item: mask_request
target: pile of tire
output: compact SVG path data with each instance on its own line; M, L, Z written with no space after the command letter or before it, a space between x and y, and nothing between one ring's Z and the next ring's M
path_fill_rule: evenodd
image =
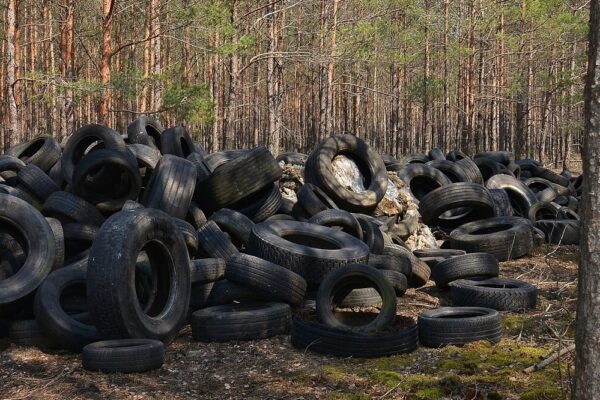
M74 132L62 145L47 135L11 147L0 158L0 332L15 344L56 347L80 353L84 369L108 372L138 372L160 367L165 359L165 348L189 323L193 339L204 342L254 340L290 332L293 346L339 356L371 357L413 351L419 340L425 345L463 344L473 340L498 341L501 335L499 310L519 310L535 306L535 290L521 282L500 279L498 262L527 255L539 239L554 243L577 243L578 223L577 211L582 178L555 174L531 160L516 161L509 152L478 153L472 160L462 153L433 150L427 155L411 155L399 160L378 154L363 141L352 135L332 136L316 146L311 154L288 153L275 157L264 147L207 154L183 127L164 128L155 120L144 115L130 124L124 136L102 125L87 125ZM418 204L423 222L449 238L440 248L411 252L404 243L419 222L374 212L388 191L388 172L396 172ZM397 317L398 300L408 289L425 285L431 278L441 288L450 288L455 308L425 312L417 321ZM283 198L279 186L283 162L303 166L305 183L297 190L297 203ZM355 163L365 190L357 191L339 184L333 165L336 157L346 157Z

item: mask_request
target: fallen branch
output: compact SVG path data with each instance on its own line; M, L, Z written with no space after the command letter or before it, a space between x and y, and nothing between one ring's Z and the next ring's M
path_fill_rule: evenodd
M575 350L575 344L571 344L571 345L559 351L552 354L552 355L538 363L523 370L527 373L531 373L537 371L544 368L560 357L566 354Z

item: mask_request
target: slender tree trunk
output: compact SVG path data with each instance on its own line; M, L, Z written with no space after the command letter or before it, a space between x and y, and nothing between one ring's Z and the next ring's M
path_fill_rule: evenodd
M339 0L333 0L332 13L333 23L331 35L329 60L327 68L327 86L326 119L326 134L330 135L334 133L334 98L333 94L334 90L334 71L336 52L336 39L338 15L338 8Z
M19 142L21 134L19 131L19 126L18 113L15 89L17 76L17 71L18 67L16 57L16 48L18 45L16 38L17 19L16 0L8 0L6 11L6 23L7 27L6 32L6 56L7 74L6 78L7 82L8 98L8 121L5 138L5 145L11 146Z
M425 0L424 3L425 10L424 33L425 37L424 42L423 79L423 102L421 128L421 146L420 150L425 151L429 149L434 144L430 141L429 132L429 87L430 61L429 25L429 0Z
M103 0L103 4L102 43L102 49L100 63L100 76L103 87L103 94L98 107L98 120L102 125L107 123L109 105L111 92L108 87L111 80L111 48L112 40L111 36L112 28L113 15L115 0Z
M223 147L227 148L231 146L231 142L236 130L234 122L236 118L236 97L237 97L240 63L240 59L235 48L229 58L229 85L226 114L224 122L223 141ZM234 31L232 39L234 46L239 39L238 29L235 25L237 18L237 0L232 0L230 7L230 22L233 27Z
M449 79L448 53L449 43L449 6L450 0L444 0L444 41L443 56L444 60L443 73L443 94L444 98L443 113L443 120L442 124L443 134L442 144L445 148L448 144L448 132L451 125L450 118L450 112Z
M582 221L581 242L581 260L579 269L576 341L576 364L574 400L587 400L600 398L600 329L600 258L600 172L598 162L600 158L600 1L592 0L590 8L591 12L589 36L588 65L585 93L585 134L583 152L583 172L584 180Z
M267 64L267 88L269 116L269 137L270 139L269 146L271 153L275 155L279 154L282 129L282 81L281 58L275 54L280 50L280 31L277 10L278 12L278 4L271 4L267 9L269 16L269 50L270 54Z

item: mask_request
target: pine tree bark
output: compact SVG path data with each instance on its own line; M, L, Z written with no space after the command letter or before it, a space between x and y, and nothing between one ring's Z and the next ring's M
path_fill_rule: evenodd
M5 146L11 146L19 142L21 134L19 131L19 124L17 104L16 82L17 76L17 71L18 67L16 57L16 48L18 45L16 36L17 20L16 0L8 0L6 11L6 23L7 27L6 32L6 54L7 76L6 74L8 97L8 121L5 138Z
M589 36L588 65L585 93L585 134L583 152L583 166L584 182L581 240L581 260L579 269L576 341L576 368L574 394L574 400L600 399L600 331L600 264L600 127L600 1L592 0L590 8L591 14Z
M110 100L110 91L108 87L111 80L111 53L112 37L111 39L113 15L115 0L103 0L102 7L103 16L102 31L102 42L100 64L100 76L103 87L103 93L98 108L98 122L101 124L107 124L108 110Z

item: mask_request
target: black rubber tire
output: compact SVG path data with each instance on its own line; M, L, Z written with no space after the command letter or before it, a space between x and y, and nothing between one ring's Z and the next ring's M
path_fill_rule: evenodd
M564 187L568 187L571 181L566 177L565 177L546 168L541 167L537 167L532 174L536 177L542 178L559 185Z
M195 146L191 137L185 128L180 126L178 127L172 127L167 129L162 132L160 138L161 144L160 148L163 155L170 154L178 157L185 158L187 157L195 151Z
M289 164L293 165L304 166L309 155L303 153L293 152L287 152L281 154L276 157L277 162L282 162L285 164Z
M80 159L77 164L74 171L71 184L73 193L94 205L101 211L108 212L118 211L122 208L125 201L137 199L142 183L141 176L137 167L131 164L131 160L125 154L109 149L100 149L91 152ZM109 186L103 182L93 182L88 178L96 173L102 174L110 178L113 183Z
M535 222L535 227L539 229L544 233L546 242L553 244L567 244L580 245L580 221L576 220L540 220Z
M0 193L1 193L13 196L25 201L37 209L41 208L41 204L35 197L28 193L25 189L21 189L17 187L14 187L3 184L0 183Z
M149 116L142 115L129 124L127 128L127 136L131 144L141 144L160 149L160 137L164 129L161 123L157 120Z
M377 269L367 265L348 265L331 272L325 278L319 287L316 299L316 310L322 322L328 326L334 328L367 332L372 331L380 331L393 325L396 314L396 295L393 286L383 273ZM346 324L335 316L334 310L335 306L334 299L338 293L348 293L355 288L372 287L380 294L382 304L378 316L371 321L362 325L351 326Z
M431 275L431 270L428 265L417 257L409 250L399 245L392 244L390 245L386 245L383 251L383 255L392 255L398 257L404 257L410 262L411 268L411 273L407 276L409 280L408 283L409 287L421 287L427 283Z
M88 267L87 294L89 306L100 334L107 338L130 338L141 337L157 339L167 343L174 339L185 320L190 296L190 263L183 236L169 214L151 208L120 212L110 217L103 225L96 236L90 251ZM151 266L153 280L156 285L152 301L148 300L143 311L134 286L138 253L142 248L146 250Z
M465 158L468 158L468 156L463 152L459 150L451 150L453 151L449 151L446 156L446 159L451 161L456 162Z
M190 204L187 215L185 220L191 224L197 229L203 226L208 221L204 213L197 205L193 200Z
M17 172L19 183L25 190L33 195L43 203L52 193L61 190L52 179L40 168L33 164L29 164Z
M408 164L425 164L431 160L428 155L421 153L410 153L400 157L398 160L398 165L399 163L402 167Z
M8 308L33 293L46 278L52 269L56 259L55 239L51 227L42 215L28 203L16 197L0 193L0 229L18 242L22 249L27 249L24 262L20 269L13 275L0 281L0 308Z
M70 136L65 146L61 161L61 169L66 182L71 183L75 168L75 166L84 155L88 152L95 151L102 148L114 150L123 154L127 154L127 148L125 143L121 136L115 131L105 126L97 124L90 124L79 129ZM92 151L88 148L96 143Z
M78 353L85 345L102 339L94 325L81 322L68 314L61 305L60 299L63 293L73 289L85 292L87 266L83 264L68 266L50 274L36 292L34 308L35 317L46 335L55 343L61 347Z
M42 212L45 216L54 217L64 223L73 222L92 224L98 226L102 225L105 219L102 215L93 205L73 194L63 191L59 191L53 193L45 202L42 208Z
M64 231L61 222L54 218L50 218L45 218L49 225L53 233L53 237L55 241L55 261L52 269L55 270L63 266L65 259L65 244Z
M532 224L539 220L554 220L559 219L560 207L555 204L540 201L532 205L529 211L528 217Z
M11 179L16 180L16 174L27 165L24 162L16 157L4 154L5 155L0 155L0 175L4 180ZM6 184L12 184L9 180Z
M139 209L144 208L144 206L140 203L134 200L126 200L121 209L123 211Z
M298 199L297 206L302 208L306 213L309 218L323 211L330 209L338 209L338 207L334 201L322 190L317 186L310 183L305 183L297 194Z
M464 255L451 257L436 264L432 271L431 279L435 281L437 287L442 288L447 287L450 282L461 279L467 279L473 277L480 277L491 278L499 276L499 265L497 260L492 254L486 253L472 253Z
M18 346L24 346L47 347L52 345L51 341L47 337L38 323L36 319L28 319L26 320L14 320L8 322L7 335L8 340Z
M496 310L480 307L442 307L435 309L425 311L418 316L419 336L420 342L423 346L436 348L448 345L463 345L467 343L482 340L486 340L494 344L500 341L502 334L502 323L500 314Z
M209 221L198 230L198 241L200 254L204 254L209 257L220 258L225 260L240 253L238 250L233 244L229 238L218 226L214 221Z
M192 283L191 286L190 304L187 313L188 317L187 320L189 321L193 312L199 309L201 309L209 306L209 298L215 284L215 282L208 282L206 283Z
M289 221L274 221L256 224L251 234L248 249L248 253L285 267L305 278L309 287L317 287L328 273L345 265L367 262L369 251L367 245L350 235L330 228L301 222ZM291 242L284 237L292 238L300 243Z
M142 178L142 185L146 186L153 172L161 158L161 154L159 150L148 145L140 144L128 144L128 149L135 157L140 174Z
M409 191L416 200L416 204L426 195L437 188L453 183L442 172L428 165L415 164L407 165L398 172L398 176L405 184Z
M536 197L537 197L539 201L546 202L551 202L555 200L558 196L558 194L556 191L553 187L549 187L545 189L536 193Z
M408 288L408 283L407 276L404 274L394 270L383 269L380 270L393 287L397 297L402 297Z
M444 160L437 160L428 162L426 165L428 165L439 170L446 175L451 182L472 182L471 178L464 168L454 162L443 159Z
M374 224L376 223L371 220L371 217L363 214L353 214L361 226L363 238L362 240L368 247L370 252L374 254L381 254L384 248L385 242L383 234L378 225Z
M161 367L165 360L165 346L161 341L144 338L135 338L133 339L127 339L109 340L92 343L84 347L82 351L82 365L84 369L91 371L99 371L107 373L111 373L118 372L123 373L142 372L157 369Z
M87 256L98 231L98 227L89 224L69 223L65 223L63 226L63 233L65 240L65 262L68 264Z
M230 206L232 208L242 213L255 222L261 222L273 215L281 208L283 201L278 183L274 183L271 187L268 186L260 191L247 198L243 199L239 202Z
M510 216L514 216L514 211L512 207L508 193L503 189L489 189L488 191L492 200L494 204L495 216L499 217Z
M173 218L173 220L182 234L184 238L190 259L192 259L197 253L199 248L197 231L191 224L184 220L176 218Z
M173 155L164 155L151 176L141 202L145 207L159 209L176 218L185 219L190 206L196 185L196 167L189 161Z
M349 331L331 328L323 324L294 319L292 324L291 335L291 342L294 347L304 350L341 357L369 358L389 356L394 354L409 353L417 349L418 332L416 324L401 328L396 328L392 331L372 333Z
M450 283L451 290L451 294L453 305L460 306L469 306L490 308L501 311L516 311L534 308L537 300L537 288L528 282L513 279L497 278L491 278L491 279L475 281L469 280L457 280Z
M240 253L237 255L229 258L226 263L225 276L226 280L254 288L269 294L271 301L278 301L288 303L292 305L300 305L305 295L307 285L305 280L299 275L281 266L257 257Z
M505 261L521 257L529 253L533 246L533 239L530 221L517 217L496 217L484 220L472 222L461 226L450 233L450 242L451 248L464 250L469 253L476 252L486 252L494 255L500 261Z
M521 173L521 169L519 165L511 162L511 163L506 166L506 167L510 173L511 172L514 177L518 179L520 179Z
M225 208L214 213L210 218L210 220L215 222L221 230L229 235L233 243L237 248L246 247L248 243L251 232L255 223L243 214L237 211Z
M371 148L361 139L353 135L346 134L329 137L319 144L307 159L304 173L306 182L316 185L329 195L338 206L346 211L357 212L371 212L383 198L386 192L388 183L386 168L381 156ZM341 185L335 175L332 162L336 156L346 156L355 162L367 186L363 192L357 193Z
M362 241L363 239L363 232L360 224L353 214L343 210L329 209L331 210L326 210L312 216L308 221L310 223L330 227L338 227L342 228L342 231L351 235Z
M477 166L479 170L484 183L493 176L499 175L503 173L506 169L504 165L493 160L485 157L474 159L474 162Z
M224 278L225 274L226 263L223 259L213 258L207 258L203 259L191 260L191 280L192 284L197 283L207 283L216 281Z
M220 342L250 340L262 339L285 333L289 330L291 319L291 311L288 304L272 302L266 303L257 303L253 302L209 307L193 313L191 318L192 336L195 340L206 342Z
M509 196L515 215L527 218L530 207L538 201L538 200L534 193L522 182L513 177L506 175L496 175L487 180L486 185L487 189L502 189L506 191Z
M440 257L444 258L444 259L467 254L464 250L450 249L418 249L413 251L413 254L419 258L430 257Z
M411 259L403 255L395 254L386 254L384 255L370 254L367 264L381 270L389 270L397 272L402 274L409 278L412 276L412 266Z
M279 165L267 149L262 146L256 148L233 160L223 165L213 172L200 186L196 193L195 200L202 209L209 214L217 210L235 203L271 185L281 177L282 171Z
M269 294L259 290L225 280L219 280L215 282L207 301L207 305L210 306L229 304L236 302L256 301L265 302L269 302Z
M460 166L465 172L469 177L471 182L483 184L484 180L480 170L475 162L471 158L464 156L466 157L456 160L456 165Z
M48 172L52 167L61 157L61 153L62 153L60 145L50 136L39 136L29 141L16 145L6 150L5 154L9 156L13 156L21 160L27 164L33 164L45 172Z
M381 298L378 293L374 288L359 288L339 294L334 297L333 301L339 308L356 308L373 307L381 304ZM316 308L316 301L315 306Z
M551 188L556 192L557 196L568 196L572 193L569 187L565 187L549 181L546 179L538 177L533 177L524 181L525 185L529 187L533 192L539 195L540 192L546 189Z
M419 204L419 211L422 217L424 223L431 226L435 225L445 230L451 230L465 223L495 216L494 203L487 189L478 183L452 183L439 188L432 191L422 198ZM451 217L446 217L447 212L453 213Z
M442 150L438 148L432 148L428 153L428 157L433 161L437 161L446 160L446 158Z
M500 164L509 165L510 163L515 161L515 157L514 153L506 151L487 151L485 152L481 152L474 155L473 159L476 160L480 158L485 158L490 159Z

